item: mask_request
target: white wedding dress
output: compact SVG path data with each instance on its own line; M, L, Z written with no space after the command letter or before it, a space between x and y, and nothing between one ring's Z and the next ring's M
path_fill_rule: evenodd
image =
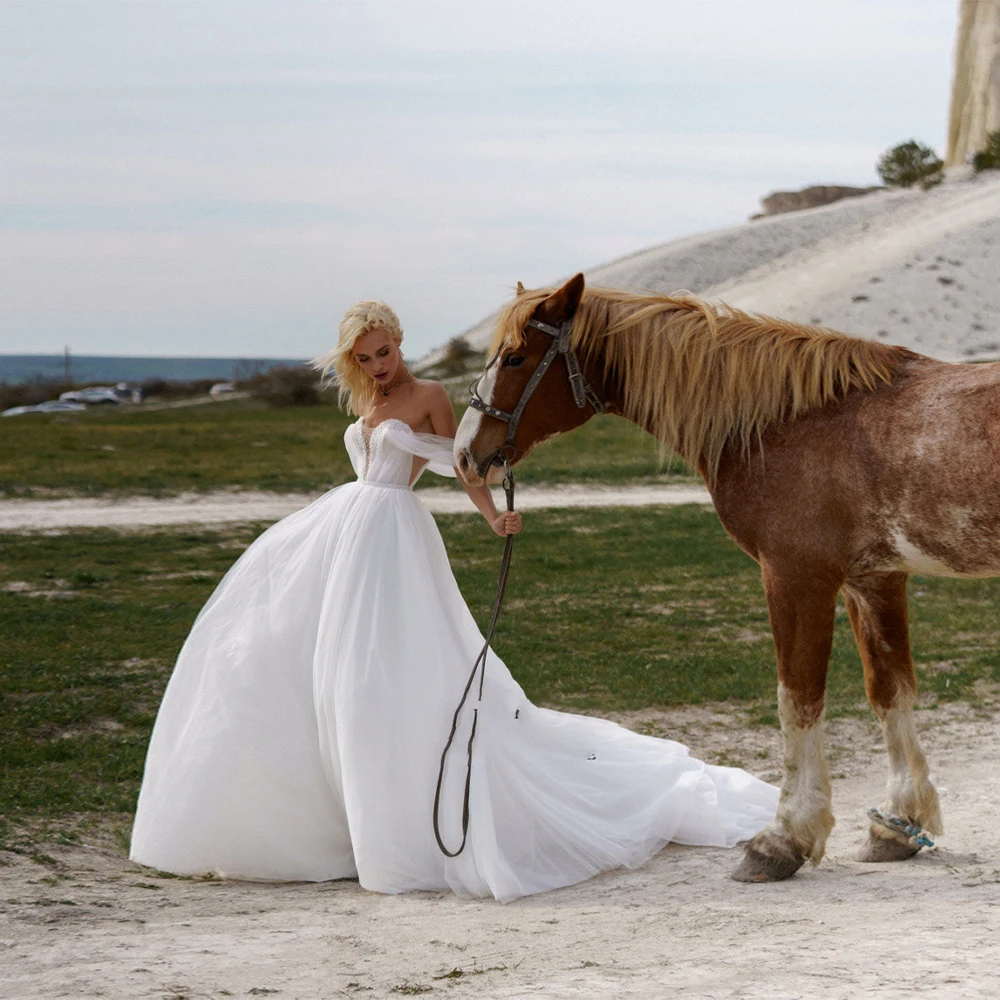
M366 889L390 893L433 888L506 900L578 882L606 869L641 864L668 842L729 847L761 830L775 815L779 791L741 770L705 765L676 743L635 734L610 722L532 706L503 663L490 653L474 745L468 843L458 858L446 859L436 844L432 824L433 802L442 750L482 637L460 593L434 520L410 487L425 459L435 471L452 474L450 440L419 434L394 418L377 425L368 439L359 420L344 435L357 478L267 529L233 565L199 615L180 653L152 734L132 839L132 860L170 872L262 880L323 880L357 877ZM474 688L449 757L442 794L442 836L453 849L461 842L462 806Z

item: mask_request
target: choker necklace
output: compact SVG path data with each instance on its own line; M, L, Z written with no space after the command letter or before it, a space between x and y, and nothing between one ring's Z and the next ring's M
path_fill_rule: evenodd
M402 376L388 386L384 387L380 384L376 382L376 386L383 397L387 396L396 388L411 377L411 373L404 368Z

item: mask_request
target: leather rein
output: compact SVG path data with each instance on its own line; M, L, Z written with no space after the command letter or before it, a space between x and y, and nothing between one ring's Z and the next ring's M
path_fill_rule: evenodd
M474 740L477 730L479 705L482 701L487 654L502 607L510 568L514 539L514 535L506 535L493 609L482 648L474 663L461 698L454 713L449 735L442 753L433 806L433 829L439 849L447 858L454 858L462 853L467 843L470 819L470 797ZM596 413L602 413L606 408L582 374L575 353L570 346L571 320L565 321L558 327L531 318L526 324L551 336L553 340L535 371L529 379L515 408L510 412L500 410L485 402L478 393L479 382L499 358L499 351L488 364L483 374L472 384L470 404L473 408L508 423L508 430L504 444L490 460L493 465L502 464L504 469L503 487L508 511L514 511L514 480L510 462L514 452L513 443L520 420L528 401L558 353L565 357L569 380L577 408L591 405ZM445 845L440 828L440 805L447 758L456 737L461 712L467 701L478 673L478 695L467 746L467 762L462 814L462 839L457 849L451 850Z
M455 710L449 735L442 753L434 798L433 817L434 834L440 850L446 857L453 858L461 854L465 847L468 835L470 815L470 797L473 751L473 745L477 729L479 705L482 701L486 659L502 606L510 567L514 539L514 535L506 535L494 604L483 646L474 663L461 698ZM440 806L444 774L448 755L456 736L461 712L467 700L478 672L479 678L478 695L467 747L467 770L464 789L462 820L462 840L456 851L449 850L445 844L440 829ZM503 486L505 492L508 512L514 510L514 483L509 463L505 460Z

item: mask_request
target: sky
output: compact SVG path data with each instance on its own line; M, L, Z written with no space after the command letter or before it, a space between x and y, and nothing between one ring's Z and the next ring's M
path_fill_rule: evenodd
M821 183L874 185L878 155L899 142L916 137L943 155L958 0L275 0L116 0L0 0L0 353L54 353L250 357L311 357L333 346L340 317L356 299L381 297L402 319L405 353L416 358L473 325L510 297L518 279L532 288L652 245L746 221L766 193Z

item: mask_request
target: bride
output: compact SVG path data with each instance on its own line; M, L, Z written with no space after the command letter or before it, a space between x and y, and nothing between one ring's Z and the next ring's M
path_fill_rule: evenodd
M637 735L610 722L535 707L497 657L489 658L473 753L468 843L458 857L446 858L435 842L432 814L442 748L482 637L459 592L434 521L411 487L425 469L453 476L451 448L456 422L444 387L409 374L399 349L403 331L389 306L375 301L357 303L345 315L336 348L313 363L338 379L341 397L359 418L344 435L356 478L267 529L231 568L198 616L181 651L152 734L132 838L131 859L168 872L260 880L323 880L357 877L364 888L391 893L434 888L505 900L578 882L606 869L642 864L666 843L730 846L754 835L774 817L779 791L741 770L701 764L678 743ZM471 705L443 773L441 831L445 844L460 844ZM498 513L487 487L466 488L473 503L500 536L521 530L518 513Z

